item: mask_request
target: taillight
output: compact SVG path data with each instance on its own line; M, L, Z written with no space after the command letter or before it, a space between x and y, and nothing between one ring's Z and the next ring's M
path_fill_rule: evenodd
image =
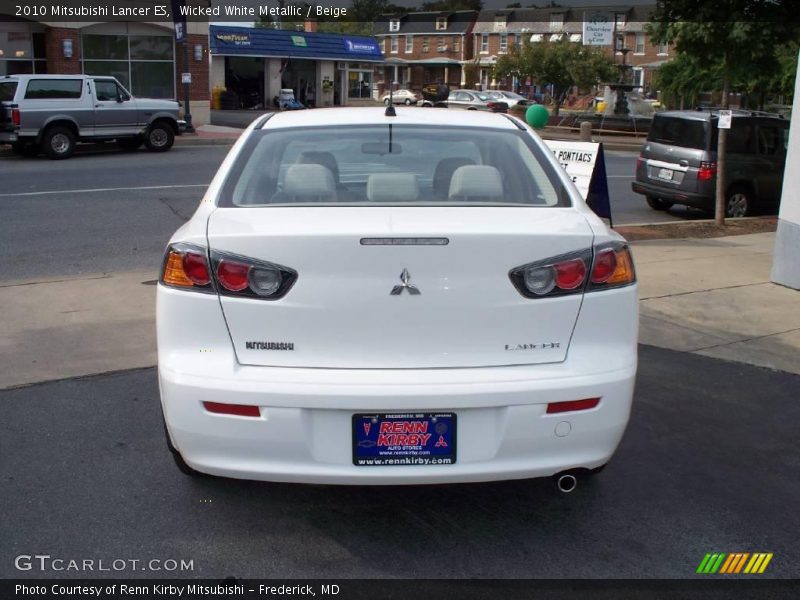
M714 179L716 175L717 171L717 162L707 162L703 161L705 162L701 162L700 167L698 171L698 180L703 181L708 181Z
M510 272L509 276L516 289L526 298L541 298L595 291L628 285L636 282L632 257L628 245L622 241L601 245L591 250L581 251L517 267Z
M202 247L189 244L180 243L170 245L167 249L163 263L159 283L172 287L208 292L214 291L211 282L211 277L206 250Z
M14 108L11 112L11 119L13 126L18 127L20 126L21 122L21 117L20 112L18 108Z
M209 258L207 249L193 244L183 243L169 245L163 262L160 283L172 287L207 292L217 291L222 295L276 300L284 296L297 280L297 273L291 269L270 263L227 253L211 252Z
M645 160L643 157L639 156L636 160L636 169L637 173L638 171L641 167L645 161Z
M553 414L576 411L587 410L594 408L599 404L601 398L590 398L580 400L549 403L546 410L546 414Z
M283 297L294 284L297 279L297 273L292 269L275 264L232 254L212 251L211 258L220 294L229 296L257 298L267 300L275 300Z
M217 265L216 274L222 288L231 292L240 292L248 287L248 277L250 266L246 264L223 260Z

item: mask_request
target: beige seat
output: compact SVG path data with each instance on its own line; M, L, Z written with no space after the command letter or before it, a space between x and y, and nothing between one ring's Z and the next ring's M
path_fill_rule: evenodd
M496 167L485 165L467 165L456 169L451 180L448 196L450 200L481 202L502 201L504 191L501 173Z
M272 203L299 202L337 202L336 188L332 172L326 167L319 164L293 164L288 167L284 181L283 189L272 198Z
M382 173L368 176L366 192L368 200L374 202L411 202L416 201L419 197L419 185L416 175L409 173Z

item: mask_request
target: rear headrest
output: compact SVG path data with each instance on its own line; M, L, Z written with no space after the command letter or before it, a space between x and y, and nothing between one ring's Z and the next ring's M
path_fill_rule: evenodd
M503 196L503 186L501 174L497 168L485 165L470 165L457 168L452 177L448 195L450 199L499 198Z
M283 188L284 194L291 197L312 198L318 201L336 201L336 190L333 175L329 169L319 164L293 164L288 167L285 178Z
M386 173L370 175L367 181L367 187L366 191L367 197L370 201L381 202L395 202L414 201L418 199L419 193L419 185L416 175L408 173Z
M457 168L466 165L474 165L475 161L466 157L451 157L440 160L436 167L433 176L433 193L439 198L447 198L449 194L449 190L452 176Z
M298 164L319 164L329 169L333 175L335 184L339 182L339 170L337 161L332 153L323 151L307 151L300 154L296 162Z

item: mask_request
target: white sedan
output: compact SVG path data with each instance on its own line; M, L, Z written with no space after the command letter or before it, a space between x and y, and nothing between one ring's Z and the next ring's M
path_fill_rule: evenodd
M340 484L409 484L487 481L555 476L563 492L572 490L580 477L600 470L613 455L629 420L637 361L637 284L629 246L592 213L542 140L517 118L488 112L426 111L398 107L394 116L385 108L347 108L267 115L255 121L231 149L194 216L174 234L166 249L157 292L158 374L168 444L181 471L256 480Z

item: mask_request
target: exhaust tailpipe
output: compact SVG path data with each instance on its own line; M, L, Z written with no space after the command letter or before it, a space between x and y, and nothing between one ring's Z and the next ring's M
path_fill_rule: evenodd
M569 493L575 490L577 486L577 478L572 474L566 473L568 474L562 474L558 476L556 481L558 489L563 493Z

